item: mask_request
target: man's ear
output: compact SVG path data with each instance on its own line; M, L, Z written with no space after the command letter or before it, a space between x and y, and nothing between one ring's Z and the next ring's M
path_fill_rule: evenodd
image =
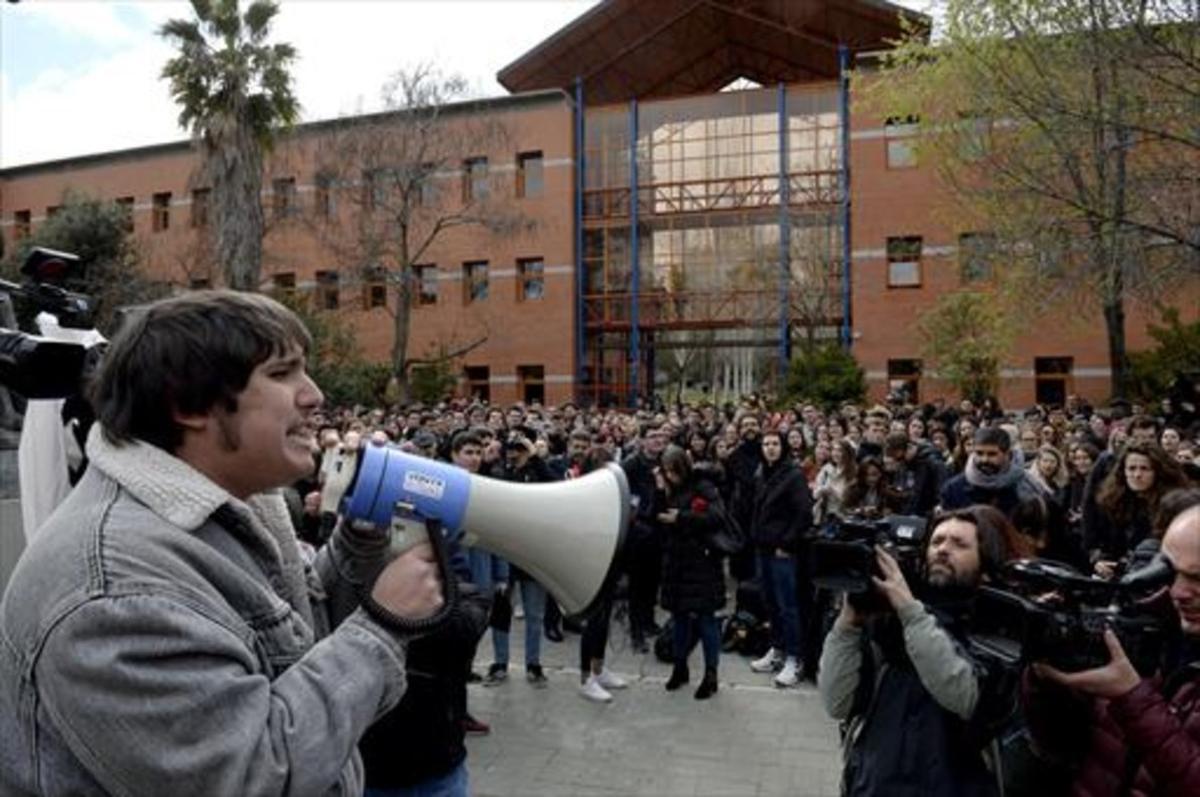
M199 432L204 430L211 420L210 413L185 413L178 410L172 410L172 420L186 431Z

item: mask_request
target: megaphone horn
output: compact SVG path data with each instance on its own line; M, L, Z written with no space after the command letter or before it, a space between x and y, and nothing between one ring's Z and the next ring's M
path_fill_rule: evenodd
M417 516L440 521L449 531L463 530L466 544L479 547L505 559L531 575L553 595L567 615L587 615L596 604L607 581L613 578L624 542L630 511L629 488L624 472L613 463L580 478L561 482L537 484L514 483L473 475L460 467L403 453L396 446L369 446L364 451L344 512L349 521L367 520L381 527L390 527L396 504L408 505Z

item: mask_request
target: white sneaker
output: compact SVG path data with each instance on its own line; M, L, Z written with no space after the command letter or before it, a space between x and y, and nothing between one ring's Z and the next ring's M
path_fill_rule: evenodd
M600 686L608 690L618 689L624 689L628 687L628 681L604 667L599 674L591 677L596 680Z
M782 669L774 678L774 682L777 687L786 688L796 686L800 681L799 666L796 657L787 657Z
M750 667L754 672L761 673L773 672L781 666L783 662L783 655L781 651L771 647L764 656L751 662Z
M597 676L593 675L579 688L580 695L586 699L594 702L605 703L611 702L613 697L601 684Z

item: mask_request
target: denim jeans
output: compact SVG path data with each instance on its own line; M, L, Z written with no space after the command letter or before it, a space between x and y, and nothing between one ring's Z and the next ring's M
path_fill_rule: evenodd
M513 581L510 588L514 590L519 587L521 594L521 601L525 615L525 665L540 664L540 647L543 630L544 609L546 594L545 589L535 581L523 578ZM510 659L509 640L509 633L493 630L492 636L495 663L507 665Z
M719 662L720 640L720 631L718 622L713 612L672 612L673 630L673 655L676 663L685 664L695 643L697 632L702 646L704 662L706 670L716 670Z
M469 797L470 793L468 772L465 763L460 764L455 769L443 776L427 780L421 783L405 787L377 788L367 788L364 793L364 797Z
M763 552L758 553L758 574L763 596L770 618L772 647L784 651L785 656L800 658L800 621L797 591L796 562L793 556L777 557L774 551Z

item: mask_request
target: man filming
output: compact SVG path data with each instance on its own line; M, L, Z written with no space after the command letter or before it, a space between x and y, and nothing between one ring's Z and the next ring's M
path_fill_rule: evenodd
M1044 664L1034 664L1024 694L1025 709L1037 751L1045 758L1074 767L1073 794L1094 797L1110 795L1158 795L1170 797L1200 794L1200 504L1194 504L1177 515L1165 531L1161 550L1176 572L1168 592L1181 629L1179 650L1166 658L1159 674L1144 678L1135 670L1113 630L1105 631L1105 641L1112 659L1106 666L1069 674Z
M919 600L915 598L899 562L881 547L876 549L875 601L885 606L878 610L858 610L850 597L844 598L840 614L824 643L817 685L824 707L832 718L846 722L843 793L850 796L989 795L996 793L996 780L985 765L981 752L989 740L989 727L1004 706L999 679L969 654L965 643L968 606L985 574L993 573L1004 560L1004 544L999 527L970 508L935 517L924 558L926 573Z
M358 606L363 594L395 617L414 621L434 615L444 600L432 549L425 543L385 564L388 535L372 528L339 527L310 566L303 560L279 489L313 472L313 413L324 398L304 369L309 334L293 313L260 294L205 291L162 300L133 313L112 342L90 394L98 418L86 445L91 465L75 488L41 528L13 573L0 607L0 789L3 795L206 795L361 794L363 769L355 745L370 724L398 702L405 689L406 635Z

